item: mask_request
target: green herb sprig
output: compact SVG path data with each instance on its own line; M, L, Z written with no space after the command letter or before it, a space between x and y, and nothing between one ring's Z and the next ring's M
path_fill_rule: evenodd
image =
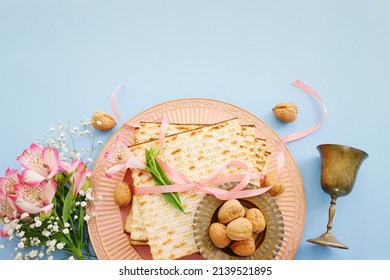
M145 149L145 155L147 164L145 170L151 173L152 177L154 180L155 184L160 186L163 185L171 185L172 183L166 175L156 160L156 158L160 152L158 147L154 146L149 149ZM162 194L166 201L172 205L175 208L179 210L184 213L186 212L183 207L178 192L172 192L170 193L162 193Z

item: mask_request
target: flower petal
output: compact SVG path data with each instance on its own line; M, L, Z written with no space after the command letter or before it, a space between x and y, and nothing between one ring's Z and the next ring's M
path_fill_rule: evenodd
M42 194L44 199L47 204L49 204L51 203L56 192L57 186L56 182L55 182L53 178L46 183L42 186Z
M50 204L40 209L40 212L46 214L48 214L52 209L54 205L55 204Z
M13 220L8 223L4 224L2 228L0 233L2 238L4 238L8 236L14 231L17 224L18 223L14 220Z
M19 211L19 212L23 213L25 212L31 214L35 214L40 212L40 209L34 205L35 204L21 199L19 198L18 197L15 201L15 205L16 205Z
M17 209L10 195L4 193L0 193L0 215L2 216L6 216L9 218L13 218L14 214L14 211Z
M40 146L34 143L32 144L31 144L30 148L25 149L24 151L17 159L21 164L24 167L30 169L34 169L34 164L36 164L36 160L37 160L41 159L42 155L42 151Z
M126 163L124 162L120 163L118 163L113 165L109 168L107 169L105 173L108 178L111 178L113 175L121 170L125 169L126 167Z
M50 171L47 177L47 178L51 178L55 176L60 170L60 168L58 160L58 150L53 148L47 147L45 147L42 152L42 154L43 162L48 166Z
M34 170L30 169L23 169L21 177L23 182L28 185L31 186L37 185L38 184L45 180L46 178L39 173Z

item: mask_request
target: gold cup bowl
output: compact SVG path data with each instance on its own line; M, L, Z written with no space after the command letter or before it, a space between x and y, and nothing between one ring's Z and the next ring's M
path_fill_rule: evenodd
M348 249L349 247L338 241L336 237L331 232L333 219L335 212L336 199L339 197L348 195L352 190L356 180L357 174L362 162L368 157L367 153L361 150L349 146L334 144L322 144L317 147L321 157L321 184L323 191L330 195L331 199L329 211L329 217L326 232L319 237L307 240L309 242L325 246L344 249Z

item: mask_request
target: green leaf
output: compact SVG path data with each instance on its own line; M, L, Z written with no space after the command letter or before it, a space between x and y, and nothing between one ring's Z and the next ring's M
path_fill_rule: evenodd
M158 155L159 151L159 147L154 147L145 150L145 154L147 165L145 169L150 172L154 181L156 185L171 185L171 182L161 167L155 159ZM184 213L186 213L182 205L179 194L176 192L172 192L170 193L164 193L162 194L166 201L169 203L175 208Z
M89 177L87 177L84 185L82 188L82 190L86 191L91 185L91 178Z
M78 219L78 234L80 241L82 241L84 237L84 216L85 216L83 207L81 206L79 207L80 211Z
M63 211L62 216L64 223L67 222L70 217L70 211L72 207L73 202L73 195L74 183L72 183L72 185L69 191L68 192L64 202Z

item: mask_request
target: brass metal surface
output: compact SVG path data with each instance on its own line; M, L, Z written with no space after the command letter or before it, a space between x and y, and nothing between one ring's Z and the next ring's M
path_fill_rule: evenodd
M329 217L326 232L317 238L307 240L308 242L335 248L348 249L348 246L338 241L336 237L331 232L332 224L336 209L335 207L337 198L339 197L348 195L352 190L355 183L358 171L362 163L368 156L366 152L349 146L334 144L322 144L317 147L321 157L321 184L323 191L330 195L331 199L329 211Z

